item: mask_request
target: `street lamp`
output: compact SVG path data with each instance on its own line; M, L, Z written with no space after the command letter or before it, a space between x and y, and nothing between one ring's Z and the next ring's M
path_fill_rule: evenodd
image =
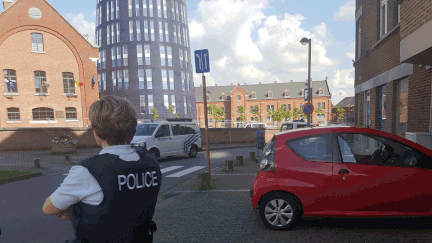
M302 38L300 42L302 45L306 45L309 44L308 62L308 103L312 103L312 97L311 84L311 80L310 76L311 72L311 39L306 38ZM311 115L308 115L308 126L310 126L311 120Z

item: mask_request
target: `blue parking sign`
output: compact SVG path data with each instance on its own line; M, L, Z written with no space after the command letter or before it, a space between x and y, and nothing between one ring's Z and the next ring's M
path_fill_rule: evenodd
M210 72L209 58L209 54L207 49L202 49L204 50L197 50L194 52L195 56L195 59L196 73L203 73Z

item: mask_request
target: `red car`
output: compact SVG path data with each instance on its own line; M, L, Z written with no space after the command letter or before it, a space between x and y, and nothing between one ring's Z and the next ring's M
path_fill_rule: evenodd
M367 128L345 127L320 127L291 130L277 133L265 147L262 155L258 162L258 171L252 183L251 196L253 210L259 210L260 217L266 227L272 229L288 229L295 225L297 219L302 216L340 216L363 217L392 216L421 216L432 215L432 151L420 145L399 136L381 131Z

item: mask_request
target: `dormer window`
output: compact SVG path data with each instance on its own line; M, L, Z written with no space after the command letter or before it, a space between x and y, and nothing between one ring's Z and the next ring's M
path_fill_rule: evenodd
M272 91L269 91L267 96L269 97L267 98L273 98L273 94Z
M206 96L208 102L210 99L210 95L208 94Z
M221 96L222 100L226 100L226 94L222 94L222 98Z
M304 93L304 89L302 89L301 94L303 97Z
M319 95L324 95L324 90L323 89L319 89Z
M251 98L254 99L256 99L256 93L254 92L251 93Z
M289 91L287 90L285 90L284 95L284 97L289 97Z

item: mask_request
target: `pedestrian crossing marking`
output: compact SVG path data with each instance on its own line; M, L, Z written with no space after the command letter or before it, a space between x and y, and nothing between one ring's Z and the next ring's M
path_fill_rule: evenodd
M183 170L179 172L172 174L168 176L165 177L180 177L193 172L204 168L207 166L195 166L193 167L192 167L188 169Z
M163 169L161 169L161 173L163 173L178 169L183 167L185 166L171 166Z

